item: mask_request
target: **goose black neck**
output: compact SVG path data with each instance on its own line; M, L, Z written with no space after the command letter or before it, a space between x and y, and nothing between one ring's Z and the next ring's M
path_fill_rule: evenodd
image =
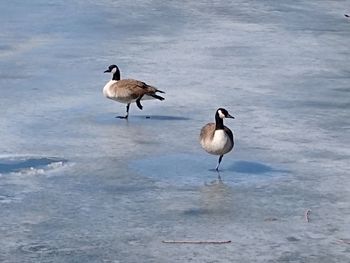
M221 118L220 117L218 113L218 111L215 116L216 124L216 128L214 129L219 130L225 129L224 128L223 119Z
M120 72L118 69L113 75L112 80L116 80L116 81L120 80Z

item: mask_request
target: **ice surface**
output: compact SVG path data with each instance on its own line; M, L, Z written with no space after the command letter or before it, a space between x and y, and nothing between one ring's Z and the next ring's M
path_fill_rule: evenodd
M0 111L0 262L306 262L350 262L350 246L345 240L350 239L350 178L349 174L350 144L350 65L349 54L350 24L343 14L349 11L350 1L242 1L134 1L92 0L54 1L41 0L21 1L0 1ZM104 98L101 90L110 77L102 73L107 66L115 63L120 67L122 78L140 79L165 91L166 101L145 101L143 112L132 104L129 121L114 119L116 115L124 114L125 106ZM198 142L200 127L213 120L217 107L226 107L237 119L225 121L235 132L235 150L224 157L219 181L214 168L218 158L203 151ZM229 245L196 245L162 244L164 240L233 240ZM304 212L311 208L310 223L305 223Z

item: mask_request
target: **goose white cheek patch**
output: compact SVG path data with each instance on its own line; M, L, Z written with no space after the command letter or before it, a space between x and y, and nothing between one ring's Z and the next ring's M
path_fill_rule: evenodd
M115 72L116 74L116 68L113 68L111 72L114 74Z
M225 118L225 116L220 109L218 112L219 116L221 119Z

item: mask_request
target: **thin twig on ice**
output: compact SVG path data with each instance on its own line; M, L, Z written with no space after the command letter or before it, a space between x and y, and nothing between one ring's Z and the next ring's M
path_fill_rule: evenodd
M161 242L165 243L178 244L224 244L231 243L231 240L217 241L209 240L205 241L200 241L182 240L164 240Z

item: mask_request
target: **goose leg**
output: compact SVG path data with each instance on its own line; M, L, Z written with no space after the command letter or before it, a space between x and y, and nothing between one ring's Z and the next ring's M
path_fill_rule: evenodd
M143 96L142 94L139 98L138 96L138 99L136 101L137 106L141 111L143 108L143 107L140 102Z
M128 119L129 110L130 106L130 103L128 103L126 107L126 115L124 116L117 116L116 118L124 119Z
M223 155L220 155L219 160L218 158L218 163L216 167L216 171L219 171L219 169L218 169L220 164L223 157Z

